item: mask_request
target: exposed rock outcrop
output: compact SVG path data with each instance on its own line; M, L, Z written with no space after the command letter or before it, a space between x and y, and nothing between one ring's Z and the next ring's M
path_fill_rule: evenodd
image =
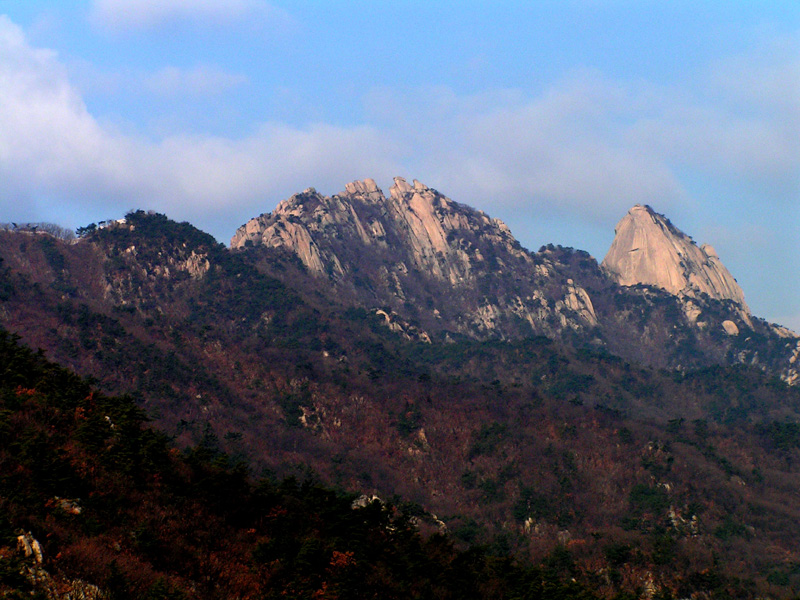
M517 339L535 335L603 348L635 361L682 369L730 361L770 368L793 382L795 365L787 362L794 333L751 317L741 289L710 245L700 247L649 206L634 206L618 225L615 240L601 267L585 252L549 245L534 254L521 246L503 222L452 200L423 183L396 177L386 196L372 178L346 184L344 192L328 197L311 188L280 203L272 213L263 214L240 227L230 242L233 249L253 247L280 248L282 252L266 254L265 265L286 256L286 252L300 260L322 294L330 294L333 301L360 306L381 317L388 328L403 337L434 342L445 341L459 335L481 339Z
M415 179L410 185L403 177L396 177L387 197L372 179L347 183L344 192L327 198L311 188L282 202L273 212L261 215L239 228L231 241L232 249L261 246L289 249L313 274L330 277L338 286L366 285L373 296L373 305L387 305L405 317L403 304L434 305L439 323L448 322L453 330L472 336L518 337L519 323L527 324L522 334L539 333L558 336L562 331L583 331L598 324L589 293L542 257L536 258L522 247L501 220L488 217L485 213L457 203Z
M790 346L790 355L788 361L789 366L781 375L782 379L791 385L796 385L800 380L800 340L799 338L793 348Z
M694 297L701 293L718 300L731 300L742 308L743 316L749 314L742 289L721 262L715 250L709 245L697 246L691 238L672 225L668 219L652 210L649 206L635 205L618 224L615 231L615 238L602 264L605 271L622 286L645 284L656 286L676 295Z
M458 204L416 180L410 185L402 177L395 177L388 199L372 179L348 183L344 192L332 197L325 197L311 188L284 201L272 212L253 219L238 229L230 242L233 249L255 244L290 248L311 272L344 275L344 267L334 248L333 239L357 241L366 246L389 247L408 256L410 264L432 277L458 285L472 278L474 263L486 261L478 249L468 243L459 243L463 234L476 234L492 244L501 245L515 258L524 258L527 254L518 244L505 224L482 213Z
M739 334L739 330L737 326L733 321L729 320L724 320L722 326L727 335L734 336Z
M99 600L107 596L99 587L79 579L68 579L61 576L54 576L42 567L44 560L42 546L33 536L30 532L20 532L17 539L17 550L28 559L21 574L30 582L38 596L50 600Z
M417 340L429 344L432 342L427 332L420 330L414 326L407 323L398 317L394 312L388 313L382 309L374 309L375 315L382 319L384 324L392 331L401 335L408 340Z

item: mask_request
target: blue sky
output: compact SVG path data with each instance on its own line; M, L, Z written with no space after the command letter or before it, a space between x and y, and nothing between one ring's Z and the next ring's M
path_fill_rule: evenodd
M743 288L753 313L800 330L800 2L667 2L633 1L461 2L457 11L445 2L355 2L231 0L0 0L0 221L52 221L73 227L120 216L132 208L151 208L194 224L226 243L238 225L310 185L330 195L352 180L373 177L386 190L395 174L418 179L460 202L470 204L506 221L522 244L533 249L550 242L585 249L601 260L611 242L615 225L634 203L648 203L699 242L711 243Z

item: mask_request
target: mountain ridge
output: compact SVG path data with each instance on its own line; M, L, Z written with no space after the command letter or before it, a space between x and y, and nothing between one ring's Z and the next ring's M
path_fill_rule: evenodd
M651 285L618 286L586 252L552 246L517 261L477 233L463 239L485 258L471 262L473 279L458 286L412 267L397 276L407 300L380 282L382 261L398 258L362 245L354 225L340 240L329 227L318 248L335 251L344 273L313 273L286 247L252 246L231 252L191 225L137 210L115 225L91 232L75 244L28 232L0 232L0 322L82 375L96 377L104 390L129 394L179 446L211 442L252 465L288 475L297 464L309 465L325 482L385 499L397 494L438 517L461 543L493 544L543 560L558 553L613 597L618 583L633 589L652 579L657 588L680 598L724 585L716 597L764 598L770 572L798 587L797 519L791 500L800 463L800 388L780 382L790 338L780 338L757 317L745 334L729 335L721 323L738 318L736 305L701 294L691 300L701 315L689 322L684 300ZM525 323L498 317L498 329L459 333L457 316L476 297L502 309L504 300L541 283L550 308L561 299L570 279L590 294L599 325L583 332L543 319L559 336L535 335ZM529 283L517 268L546 267L549 276ZM303 201L296 203L295 225L315 222ZM84 497L55 489L54 497ZM713 586L702 573L715 573Z
M398 176L387 198L370 179L349 183L343 193L326 198L311 188L283 202L271 213L266 213L239 228L231 241L231 248L245 249L258 240L267 247L283 247L296 254L313 275L330 277L336 286L353 288L367 278L375 301L387 303L394 311L403 312L403 304L427 304L446 293L459 295L459 315L440 305L436 309L439 319L451 320L453 332L462 333L498 331L502 337L512 329L505 321L519 319L526 323L528 332L556 335L559 328L586 329L596 325L596 316L586 293L565 277L553 272L553 265L547 260L536 261L515 239L506 225L478 210L455 202L416 180L412 186ZM495 299L494 279L507 278L522 264L538 281L539 285L514 293L504 290L502 299ZM501 310L499 304L506 304L508 311ZM556 327L547 321L557 319Z
M381 308L433 336L513 339L532 334L603 347L624 357L675 369L719 363L752 362L763 365L767 355L782 354L779 370L787 381L797 381L795 348L776 349L785 340L798 337L792 332L751 316L740 287L710 246L699 247L665 217L647 206L635 205L619 223L614 241L602 264L579 250L577 260L566 251L549 245L536 253L525 250L502 221L454 201L415 179L411 185L398 176L386 197L372 178L348 183L343 192L327 197L310 188L280 203L273 212L256 217L240 227L230 241L233 251L247 252L256 247L280 248L298 257L313 276L330 284L340 297L367 308ZM752 333L771 339L772 351L752 348ZM642 353L631 348L647 346Z

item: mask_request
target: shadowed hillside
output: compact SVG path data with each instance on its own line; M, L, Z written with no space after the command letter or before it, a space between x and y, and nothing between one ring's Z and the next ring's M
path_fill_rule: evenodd
M104 393L127 393L138 408L181 448L198 447L241 478L217 489L250 489L241 465L273 471L278 479L311 469L318 481L356 494L377 495L416 519L425 535L445 529L459 551L478 545L494 556L512 556L528 565L549 565L563 582L572 577L602 597L638 588L683 598L694 592L711 597L791 597L798 585L797 518L793 500L798 481L800 393L765 368L784 359L790 339L778 336L757 319L748 335L728 335L721 325L736 309L717 300L695 298L709 327L686 326L682 300L653 287L621 287L609 280L586 253L550 246L522 261L543 264L590 295L598 325L582 333L568 327L552 339L539 335L472 335L450 328L443 310L439 328L432 307L422 303L417 319L374 286L361 287L346 275L313 274L299 257L285 248L254 247L232 252L188 224L177 224L160 215L136 212L124 222L86 233L76 244L29 232L0 232L0 318L29 344L94 381ZM85 487L60 493L52 487L42 495L86 498ZM387 303L371 304L355 290L370 289ZM683 368L665 370L636 364L642 363ZM425 279L418 278L419 290L431 292Z

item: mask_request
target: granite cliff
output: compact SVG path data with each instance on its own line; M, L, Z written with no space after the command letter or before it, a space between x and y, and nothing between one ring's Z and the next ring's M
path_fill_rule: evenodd
M519 333L558 336L565 330L586 333L598 323L589 294L545 257L536 257L523 248L502 221L456 202L416 180L411 184L397 176L387 198L372 179L349 183L342 193L327 198L310 188L279 204L275 211L258 216L238 229L230 242L233 249L261 246L285 249L296 255L311 274L330 280L342 294L361 299L363 305L386 305L407 317L416 317L424 327L440 328L443 322L451 331L472 336L519 337ZM432 306L432 311L408 310L412 306Z
M743 317L749 313L742 289L722 263L713 247L705 244L698 247L691 238L676 228L666 217L653 211L649 206L635 205L617 225L614 240L601 266L616 283L625 286L647 284L661 288L674 295L695 298L702 293L716 300L729 300L741 307Z
M601 347L626 359L662 367L684 369L717 364L752 364L780 373L788 382L797 380L794 333L751 316L741 289L710 245L699 247L664 216L638 204L618 223L615 239L602 265L583 251L549 245L533 253L522 247L502 221L454 201L420 182L396 177L386 196L372 178L346 184L344 192L328 197L311 188L280 203L273 211L252 219L235 232L230 248L251 257L260 256L261 269L288 282L287 276L273 267L284 256L293 257L305 270L294 277L316 281L316 295L372 311L392 330L408 338L438 342L463 337L477 339L519 339L538 334L573 344Z

